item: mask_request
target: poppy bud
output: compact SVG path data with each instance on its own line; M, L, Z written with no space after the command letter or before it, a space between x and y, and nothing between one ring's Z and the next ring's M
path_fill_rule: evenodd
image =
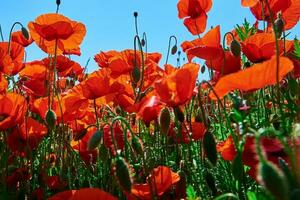
M241 46L239 42L237 40L233 39L230 45L230 50L234 56L235 55L237 57L239 57L241 52Z
M205 66L204 64L201 68L201 73L203 74L205 71Z
M274 199L282 200L286 200L288 196L288 185L285 178L280 170L273 164L267 161L264 161L260 163L259 168L259 172L260 178L259 176L260 183L276 198Z
M160 113L159 120L161 130L162 134L167 134L170 126L171 118L170 112L168 108L167 109L166 107L162 109Z
M144 37L141 41L141 45L144 47L146 43L144 39Z
M124 159L122 157L118 156L116 160L116 176L118 180L121 187L126 191L130 193L131 192L132 182L130 175L128 166Z
M203 143L204 151L209 161L214 165L216 165L217 161L217 155L216 144L214 136L208 131L204 134Z
M179 107L175 107L174 109L174 113L176 117L178 120L178 121L183 122L184 122L184 118L185 120L184 115L184 114Z
M45 120L46 118L46 124L52 129L54 128L57 118L56 114L55 113L52 109L49 109L46 114Z
M74 141L76 141L80 140L86 135L87 131L87 129L84 129L82 130L74 136Z
M102 131L98 130L96 131L95 131L91 138L90 138L88 142L87 147L88 150L92 150L94 149L100 144L101 138L103 134L102 130L100 130Z
M143 153L143 146L141 142L136 136L132 136L132 137L131 141L133 150L139 155L142 155Z
M177 45L174 45L171 50L171 54L173 55L176 54L177 50Z
M57 7L58 6L61 4L61 0L56 0Z
M281 13L278 13L278 17L277 18L274 22L275 28L277 30L275 30L277 33L277 37L280 38L284 30L284 22L281 16Z
M217 193L217 191L214 177L213 176L210 172L206 172L204 176L205 180L206 183L209 188L212 192L212 193L214 197Z
M133 82L136 83L140 80L140 74L141 76L139 68L136 66L135 65L132 71L132 74Z
M29 38L29 33L27 29L24 27L23 28L22 26L21 31L24 37L28 40L29 40L30 36Z
M134 12L134 17L138 17L138 12Z

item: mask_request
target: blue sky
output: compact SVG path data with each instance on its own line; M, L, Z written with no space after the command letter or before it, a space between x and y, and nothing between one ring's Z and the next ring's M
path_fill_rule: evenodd
M195 38L187 30L180 19L177 16L177 0L112 0L108 1L92 0L61 0L61 6L59 12L73 20L86 24L87 34L81 46L82 54L80 57L74 56L71 57L84 66L89 57L93 58L100 50L105 51L114 49L121 50L129 48L133 48L133 38L135 33L133 11L139 12L139 33L146 32L148 40L148 52L156 51L166 55L169 36L174 35L178 38L179 44L186 40L191 40ZM9 31L11 26L15 21L19 21L25 25L32 21L41 14L55 12L56 8L55 0L12 0L1 2L0 22L6 39L8 38ZM251 24L256 21L247 8L242 8L240 4L240 0L214 0L212 9L209 13L207 29L211 26L221 25L221 30L222 34L233 29L236 24L241 24L245 17ZM46 56L43 52L38 49L34 44L27 49L29 61L42 58ZM92 58L87 71L91 72L98 67ZM294 37L296 33L300 34L300 25L298 24L293 30L291 36ZM170 63L176 64L176 57L172 55L169 59ZM164 55L162 64L166 60Z

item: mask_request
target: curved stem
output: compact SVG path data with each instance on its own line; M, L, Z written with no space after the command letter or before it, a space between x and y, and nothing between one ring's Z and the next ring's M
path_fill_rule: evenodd
M0 34L2 42L4 42L4 39L2 29L0 24Z
M139 49L141 54L142 66L141 77L140 84L138 90L138 92L136 96L135 103L140 99L140 97L144 83L144 76L145 64L144 55L141 43L141 41L138 35L136 35L134 39L134 43L135 59L135 64L137 64L137 47L136 49L137 44L135 43L138 43Z
M177 45L177 40L176 36L173 35L169 37L168 50L165 64L169 63L168 62L169 54L170 54L171 42L172 38L174 38L176 47Z
M8 47L7 54L10 55L11 42L11 38L13 30L14 27L16 27L14 26L18 24L19 25L23 28L24 26L19 22L15 22L12 26L10 30L9 36Z

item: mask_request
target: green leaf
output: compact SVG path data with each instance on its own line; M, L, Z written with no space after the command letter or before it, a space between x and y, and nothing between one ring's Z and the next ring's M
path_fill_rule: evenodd
M299 42L297 38L295 38L294 41L294 49L295 47L294 53L297 58L300 58L300 47Z
M186 190L187 198L189 200L195 200L197 197L196 193L194 189L191 185L189 185Z
M252 191L248 191L247 194L247 199L250 200L257 200L256 193Z

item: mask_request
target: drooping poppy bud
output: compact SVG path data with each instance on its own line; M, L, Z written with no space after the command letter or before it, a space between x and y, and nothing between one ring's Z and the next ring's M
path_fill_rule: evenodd
M205 66L204 64L201 68L201 73L203 74L205 71Z
M204 134L203 143L204 151L209 161L214 165L216 165L217 161L217 152L215 139L213 135L208 131Z
M160 125L162 134L167 134L170 126L171 118L170 112L168 108L167 109L166 107L162 109L160 113L159 120Z
M280 170L273 164L267 161L265 161L260 163L259 168L259 175L260 175L259 179L262 185L278 200L286 200L288 196L288 185L286 180L284 176Z
M176 54L177 50L177 45L174 45L171 50L171 54L173 55Z
M23 28L22 26L21 31L24 37L28 40L29 40L30 36L29 38L29 33L27 29L24 27Z
M241 46L240 44L237 40L233 39L230 45L230 50L234 56L239 57L241 53Z
M98 130L96 131L95 131L91 138L90 138L88 142L87 147L88 150L92 150L96 148L100 143L103 133L103 131L102 130Z
M132 75L133 81L134 83L138 83L138 82L140 79L141 74L139 68L137 66L133 66L135 67L132 69Z
M87 131L87 129L84 129L82 130L74 136L74 141L76 141L80 140L86 135Z
M45 118L46 120L46 124L52 129L54 128L57 118L56 114L55 113L52 109L49 109L46 114Z
M139 140L136 136L132 136L131 141L133 150L139 155L142 155L143 153L143 146L141 142L141 140Z
M131 192L132 182L130 175L129 169L127 164L123 158L119 156L118 156L116 160L116 176L118 180L121 187L126 191L130 193Z

